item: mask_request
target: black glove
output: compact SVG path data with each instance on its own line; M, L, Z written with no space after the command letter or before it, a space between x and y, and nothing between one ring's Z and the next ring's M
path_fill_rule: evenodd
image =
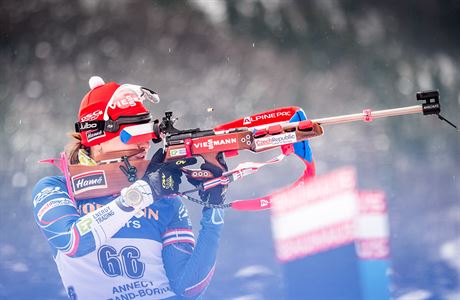
M186 166L195 164L197 162L195 158L189 158L171 161L167 162L163 162L165 155L163 149L159 149L153 156L147 168L144 176L142 179L149 183L152 189L152 192L155 198L159 198L165 196L176 193L178 192L181 181L182 172L181 168Z
M222 204L225 200L227 190L227 186L222 185L218 185L218 186L211 188L207 190L199 189L199 195L201 200L209 204L217 205ZM206 170L211 172L215 178L222 176L223 170L216 166L206 162L200 166L202 170ZM203 182L210 179L202 180L198 180L187 176L187 180L196 187L202 187ZM226 172L228 170L226 165L224 162L223 166Z

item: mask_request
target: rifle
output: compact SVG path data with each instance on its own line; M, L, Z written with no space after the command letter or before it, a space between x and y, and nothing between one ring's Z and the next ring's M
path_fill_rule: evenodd
M359 121L370 122L378 118L411 114L435 115L455 128L457 127L440 115L439 91L435 90L417 92L416 99L425 102L420 105L375 111L366 108L362 113L308 120L301 108L295 106L279 108L246 117L205 130L199 128L180 130L174 127L175 120L172 112L166 112L161 122L157 120L153 123L142 124L125 128L119 136L124 143L136 143L137 138L145 134L155 134L154 142L164 141L165 161L176 160L189 157L200 156L207 162L218 167L225 171L220 178L214 178L209 171L198 169L182 169L186 176L205 181L196 189L181 192L180 195L188 199L206 206L227 208L231 207L238 210L257 210L270 208L271 199L275 195L270 195L255 199L239 200L221 205L210 205L187 195L201 189L206 190L219 185L226 185L245 176L255 173L260 167L282 161L284 157L294 153L303 160L306 166L303 176L296 181L289 189L299 184L308 177L314 176L314 164L310 153L305 153L305 149L309 147L306 140L323 135L323 126ZM238 155L238 151L245 150L255 152L266 151L280 147L282 154L268 161L261 163L248 162L239 164L235 169L228 171L224 170L222 156L231 157Z

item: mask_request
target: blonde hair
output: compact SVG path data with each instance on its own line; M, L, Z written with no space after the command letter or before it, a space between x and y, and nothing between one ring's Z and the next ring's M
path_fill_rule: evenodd
M81 134L76 132L70 132L72 133L68 133L68 135L71 139L71 141L67 144L65 148L65 152L69 160L70 164L78 164L79 162L78 153L80 149L85 149L89 154L90 148L83 145L82 146L81 139Z

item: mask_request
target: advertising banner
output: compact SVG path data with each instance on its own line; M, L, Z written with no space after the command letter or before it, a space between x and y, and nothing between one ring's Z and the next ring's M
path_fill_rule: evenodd
M284 265L287 299L297 299L300 295L304 299L361 299L366 300L389 299L388 282L389 253L387 212L384 193L380 191L359 191L357 187L357 173L353 167L345 167L324 175L306 179L303 183L290 190L275 197L272 204L271 223L277 258Z

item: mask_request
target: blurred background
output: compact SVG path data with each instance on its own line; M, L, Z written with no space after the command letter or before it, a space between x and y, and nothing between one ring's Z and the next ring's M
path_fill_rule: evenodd
M31 191L38 178L59 173L53 166L36 164L38 160L57 156L67 142L66 134L72 130L82 96L88 91L88 78L97 74L107 81L144 85L157 91L162 101L151 110L158 119L169 109L179 117L178 128L200 127L205 128L280 106L299 105L311 119L360 112L365 108L380 109L416 105L415 92L425 89L440 89L443 116L460 125L460 2L453 0L438 1L418 0L395 1L331 0L204 0L182 1L98 0L27 0L4 1L0 2L0 133L2 162L0 166L0 299L65 299L65 294L46 242L33 221ZM318 175L351 164L357 168L360 188L376 188L385 190L389 209L391 254L391 293L395 299L460 299L460 145L459 132L432 116L411 115L378 120L370 124L358 123L327 127L325 135L311 141ZM282 299L283 289L281 270L275 259L271 235L269 212L247 213L228 211L216 273L204 299ZM294 159L265 170L230 188L230 200L266 194L293 181L302 170ZM228 160L231 166L246 159L261 160L272 155L255 156L247 154ZM197 230L201 209L188 202ZM304 270L310 272L328 271L326 265L323 270Z

